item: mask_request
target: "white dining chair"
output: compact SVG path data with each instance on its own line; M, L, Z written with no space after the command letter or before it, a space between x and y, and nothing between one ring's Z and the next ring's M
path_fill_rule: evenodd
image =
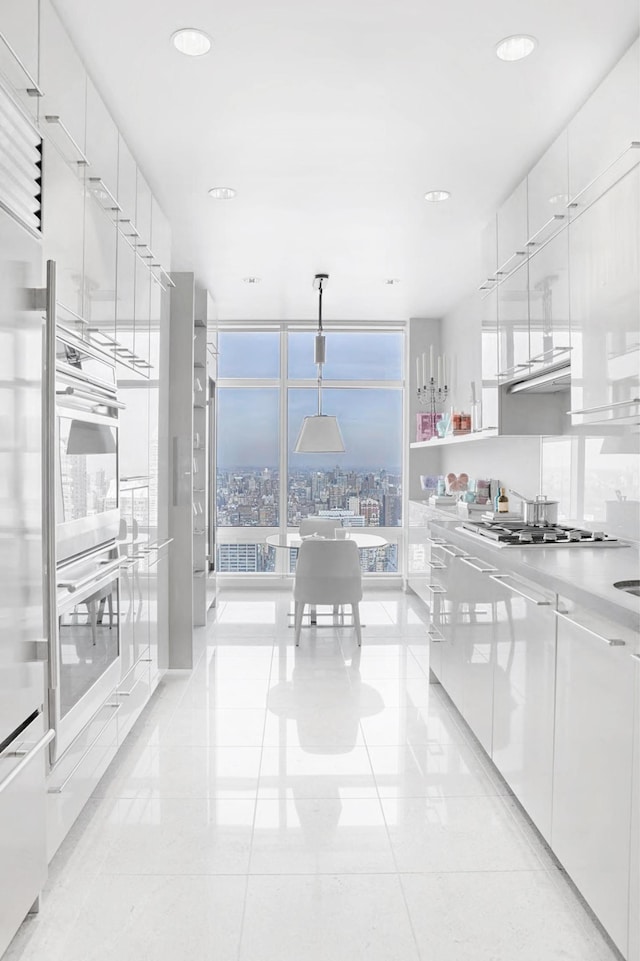
M341 526L339 519L311 516L300 521L299 528L300 538L314 534L318 534L328 539L335 539L335 529Z
M361 646L361 626L359 612L359 602L362 598L362 579L359 552L355 543L349 540L312 539L303 541L299 549L294 584L294 612L295 644L299 645L304 609L305 605L334 605L334 612L339 605L350 604L358 643Z

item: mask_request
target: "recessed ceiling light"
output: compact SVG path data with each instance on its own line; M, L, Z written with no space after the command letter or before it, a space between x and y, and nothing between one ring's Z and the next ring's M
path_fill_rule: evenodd
M182 28L171 34L171 39L174 45L179 52L185 55L195 57L201 56L206 54L210 51L212 43L210 37L202 31L196 28Z
M243 277L243 281L248 284L258 284L261 282L261 278L256 276L248 276L244 278Z
M424 194L424 199L429 202L436 203L446 201L450 196L450 192L445 190L431 190Z
M383 282L387 285L398 285L401 281L397 278L388 278Z
M510 62L517 61L525 58L531 54L537 45L537 41L534 37L526 35L515 35L502 39L496 46L496 54L499 59Z
M228 200L234 198L236 194L235 189L228 187L215 187L208 190L209 195L214 199L219 200Z

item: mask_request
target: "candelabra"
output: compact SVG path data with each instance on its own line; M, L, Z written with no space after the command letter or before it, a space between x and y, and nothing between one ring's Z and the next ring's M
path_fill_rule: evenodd
M448 386L437 384L432 376L428 384L417 388L418 401L425 414L419 415L418 434L418 440L426 440L438 436L436 423L443 417L441 412L448 394Z

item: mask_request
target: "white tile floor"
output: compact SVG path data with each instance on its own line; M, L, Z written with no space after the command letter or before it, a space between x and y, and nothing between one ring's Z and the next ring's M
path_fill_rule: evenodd
M199 637L200 652L194 673L165 679L51 865L40 914L26 920L7 953L6 961L426 961L611 961L616 957L438 687L428 683L428 653L418 600L395 591L369 594L363 606L364 640L359 652L351 629L305 629L297 652L287 622L290 593L223 593L214 622Z

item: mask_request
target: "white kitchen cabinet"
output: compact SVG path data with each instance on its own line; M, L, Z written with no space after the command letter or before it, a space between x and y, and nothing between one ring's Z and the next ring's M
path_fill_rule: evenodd
M136 264L137 258L134 250L127 239L118 231L117 242L116 323L116 339L121 346L121 350L127 350L134 354L134 321ZM128 356L121 353L120 357L124 360Z
M38 0L3 0L0 11L0 73L13 91L15 96L32 119L37 119L40 88L38 84L39 68L38 48L39 44L39 9Z
M527 206L527 182L525 178L499 208L497 214L497 254L498 268L509 271L515 268L519 260L526 256L529 236Z
M104 347L106 341L99 335L103 334L111 340L115 337L116 311L116 281L117 267L116 262L118 237L114 211L106 210L96 195L95 185L87 183L85 207L83 290L83 316L89 325L87 329L90 335L97 330L97 343Z
M621 952L627 956L629 926L630 840L635 672L630 652L637 652L637 634L613 622L604 620L560 597L557 631L557 667L553 797L551 847Z
M495 649L494 637L497 587L487 576L496 570L492 563L479 556L459 557L459 575L451 585L452 600L455 611L454 621L455 643L459 648L462 660L463 682L460 710L467 723L489 756L492 752Z
M640 141L640 41L636 41L595 90L568 126L569 174L569 199L583 201L582 193L594 180L599 180L588 192L591 199L600 194L611 184L611 177L616 177L615 162L630 146L633 141ZM614 167L607 175L606 170L612 163Z
M518 576L497 572L487 574L493 588L493 604L495 656L493 683L492 760L545 839L549 842L551 831L553 758L556 627L554 614L555 596Z
M544 243L567 223L568 186L568 137L566 128L546 151L527 176L528 219L528 253L534 253L538 246Z
M635 686L635 719L633 728L634 736L634 745L632 769L632 809L630 855L629 921L629 940L628 955L629 961L640 961L640 641L636 640L635 650L629 649L633 667Z
M142 253L147 253L151 248L152 195L149 187L139 168L138 167L136 179L136 208L135 221L139 236L139 243Z
M112 215L114 220L118 182L118 156L119 136L117 127L92 81L88 78L87 83L86 132L86 143L85 152L90 165L89 178L90 185L94 191L99 202L105 209L114 211Z
M72 172L62 157L51 143L45 142L43 146L43 177L42 200L43 252L45 260L53 259L57 266L57 287L58 319L75 330L82 337L85 325L78 323L77 318L82 317L84 294L84 224L85 202L84 172L79 176Z
M152 280L150 271L146 261L141 260L139 256L136 256L135 267L134 332L134 351L136 355L134 362L147 377L149 368L143 366L144 362L148 363L150 349L150 320L151 298L151 286Z
M119 217L122 232L132 240L135 235L136 201L136 185L137 169L135 160L122 136L119 136L118 145L118 165L117 198L120 208Z
M485 283L486 281L495 279L496 272L498 265L497 226L497 215L494 214L485 226L481 233L481 273L480 282Z
M638 342L638 311L640 299L640 167L636 167L570 224L570 299L572 360L571 383L571 410L574 424L604 423L610 421L636 419L640 408L640 358Z
M155 197L152 197L151 204L151 249L155 256L155 261L160 263L167 273L171 266L171 230L169 222L159 205Z
M466 651L463 638L458 629L460 614L459 591L460 582L466 575L460 559L465 556L465 551L447 542L441 544L434 541L432 549L432 575L429 589L433 596L432 624L443 640L439 641L438 656L441 660L440 672L434 671L440 682L462 714L463 709L466 675ZM438 643L432 639L431 643Z
M529 323L530 327L529 342L533 373L564 360L569 361L570 341L570 324L568 231L564 228L529 258Z
M50 0L41 0L40 13L40 85L43 93L39 108L40 127L43 135L55 143L64 158L74 170L87 164L85 151L87 74L82 62L59 18Z
M529 282L528 263L526 259L521 265L499 284L497 291L498 335L498 374L500 379L510 380L516 375L528 370L531 354L529 335Z

